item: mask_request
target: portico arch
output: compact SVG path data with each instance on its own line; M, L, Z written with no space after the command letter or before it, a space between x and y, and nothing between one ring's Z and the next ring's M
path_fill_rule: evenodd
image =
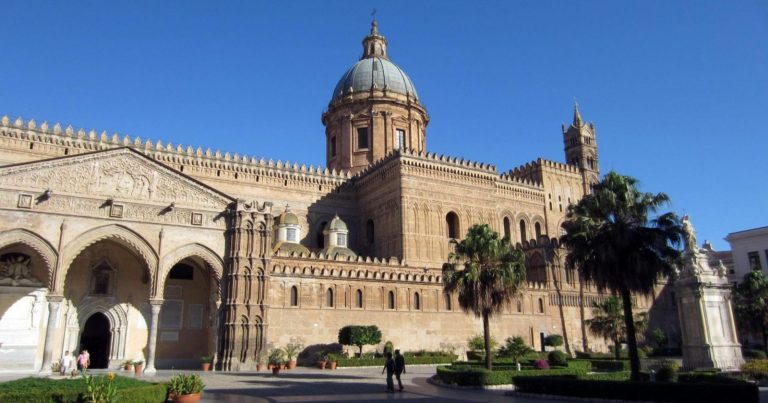
M160 268L159 282L162 286L157 289L163 290L167 278L170 271L174 265L183 260L190 257L198 257L204 261L210 269L216 281L216 292L220 299L220 290L218 286L223 276L223 260L217 254L207 247L200 244L195 243L181 246L164 255L161 261ZM160 295L162 298L162 291Z
M109 350L109 357L110 367L118 366L126 357L126 343L128 335L128 321L129 303L118 303L115 298L86 297L76 305L69 300L66 309L66 328L64 338L64 351L77 352L80 348L80 336L88 318L97 313L103 314L109 322L111 335Z
M54 271L58 257L55 248L43 238L36 234L26 229L15 229L1 232L0 233L0 251L15 244L20 244L25 245L34 250L42 259L45 264L48 276L44 282L50 291Z
M114 224L97 227L77 236L64 247L60 257L62 260L61 271L57 273L51 288L56 293L63 293L66 275L73 260L86 248L100 241L107 240L113 241L123 246L140 257L146 265L149 274L151 295L157 295L156 278L158 259L155 249L140 235L125 226Z

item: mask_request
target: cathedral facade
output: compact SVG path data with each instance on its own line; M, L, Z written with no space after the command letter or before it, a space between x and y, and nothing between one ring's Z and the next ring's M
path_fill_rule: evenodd
M295 341L305 345L336 343L339 328L349 324L376 325L400 350L464 350L467 339L482 332L481 321L461 310L455 295L444 293L440 269L452 248L451 239L461 239L472 224L488 224L526 253L527 283L521 296L490 324L497 340L519 335L539 350L546 334L564 334L571 349L605 349L604 342L588 334L582 323L590 316L592 303L604 299L563 265L565 252L557 242L568 205L579 200L600 177L595 125L584 122L576 107L571 124L562 126L565 163L540 159L501 173L492 165L428 153L426 142L430 118L407 74L389 59L387 43L374 22L364 41L362 57L339 79L321 123L325 126L327 167L313 167L123 136L4 116L0 122L0 344L7 370L46 370L66 351L90 350L94 367L116 367L126 360L145 359L147 369L197 366L201 356L215 356L217 369L252 370L265 350ZM638 300L639 309L649 309L651 301Z

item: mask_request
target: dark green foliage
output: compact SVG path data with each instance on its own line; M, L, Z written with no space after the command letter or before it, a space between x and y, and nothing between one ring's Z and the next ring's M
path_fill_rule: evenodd
M454 362L457 358L456 354L444 353L433 353L415 356L407 352L403 354L407 365L434 364L448 364ZM383 366L385 362L385 358L349 358L339 357L337 361L337 367L350 367L379 366Z
M664 330L660 328L656 328L652 333L652 337L658 348L665 348L668 341L668 337L666 333Z
M24 403L29 402L51 402L82 403L86 402L86 383L81 379L52 380L45 378L26 378L18 380L0 383L0 402ZM167 394L167 384L157 384L119 376L113 382L117 390L116 397L119 401L141 403L156 403L165 401Z
M362 349L364 345L372 345L380 343L382 338L382 334L378 327L374 325L370 326L346 326L340 329L338 336L338 342L343 345L353 345L359 348L360 355L362 359Z
M518 362L520 358L530 353L534 352L534 350L526 344L523 338L519 336L511 338L507 338L505 345L500 348L499 353L499 357L507 357L511 358L514 363Z
M757 385L745 383L735 384L699 383L694 384L674 383L655 383L631 381L610 381L569 379L560 377L528 376L517 376L513 380L516 390L523 393L536 393L576 397L638 401L687 402L697 403L721 401L745 403L759 403L759 397Z
M519 371L515 369L495 369L491 371L481 367L473 367L452 365L450 366L437 368L437 377L444 383L462 386L473 386L511 384L513 377L539 375L544 373L540 370L531 369ZM574 368L564 368L562 369L551 369L545 372L552 376L571 376L575 377L584 374L584 372Z
M750 379L759 380L768 379L768 360L753 360L742 364L741 369L742 374Z
M576 204L569 207L566 221L561 225L566 233L560 240L569 250L566 260L566 267L579 270L584 281L593 283L599 291L610 291L621 298L632 371L632 379L639 379L640 362L637 353L636 325L632 313L632 295L653 295L657 280L673 274L682 254L674 246L679 245L685 233L680 220L674 213L661 214L653 218L659 207L671 201L665 193L653 194L639 191L637 179L610 172L600 182L594 185L592 194L587 195Z
M563 344L563 337L560 335L556 334L552 334L552 335L547 336L544 343L546 346L557 347L562 346Z
M682 348L656 348L648 355L655 357L678 357L682 356Z
M755 269L745 275L741 283L736 286L733 293L734 311L739 327L745 331L752 331L761 334L763 339L763 347L768 353L768 280L760 269Z
M576 351L575 354L576 358L579 359L589 359L593 357L593 354L589 352Z
M716 372L689 372L687 373L679 373L678 375L677 382L682 383L706 383L729 384L742 384L745 382L740 379Z
M656 371L656 382L675 382L677 379L677 371L674 367L668 366L663 366Z
M607 372L626 371L630 371L630 362L627 360L604 360L594 359L590 361L592 370L596 372Z
M564 352L560 351L551 351L548 355L548 363L552 366L567 366L568 364L567 360L567 356Z
M764 351L760 350L752 349L742 349L742 354L744 358L751 359L766 359L766 355Z
M477 224L470 227L465 238L459 242L452 240L456 250L449 255L449 261L443 265L442 269L445 293L457 293L459 304L464 311L482 319L484 340L486 369L491 369L493 359L489 321L492 316L502 313L505 307L509 306L525 282L526 271L524 263L524 253L520 250L512 249L507 238L502 238L486 224Z

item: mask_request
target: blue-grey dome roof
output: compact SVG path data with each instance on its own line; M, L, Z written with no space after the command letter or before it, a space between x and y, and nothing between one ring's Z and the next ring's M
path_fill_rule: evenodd
M341 78L336 86L332 97L332 101L345 95L350 93L350 87L353 92L369 91L375 83L377 89L386 89L393 92L418 98L418 95L412 82L402 69L388 60L378 57L369 57L359 61L350 68Z

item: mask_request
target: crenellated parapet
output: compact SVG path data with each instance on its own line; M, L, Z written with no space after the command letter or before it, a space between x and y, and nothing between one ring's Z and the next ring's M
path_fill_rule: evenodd
M6 145L22 150L27 153L36 153L52 157L124 147L129 147L165 164L177 167L197 167L220 175L220 171L229 172L233 178L246 180L247 175L255 176L265 176L295 181L338 186L351 178L350 171L338 171L294 162L268 159L236 153L225 152L197 147L147 139L103 131L76 129L69 125L64 127L59 123L50 125L46 122L38 123L33 119L25 121L19 117L12 121L7 115L0 118L0 140Z

